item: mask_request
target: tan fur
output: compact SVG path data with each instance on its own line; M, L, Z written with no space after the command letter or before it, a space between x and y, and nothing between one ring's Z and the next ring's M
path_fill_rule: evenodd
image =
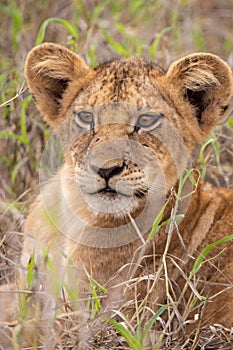
M78 285L81 298L87 296L89 286L87 272L110 291L102 304L111 309L116 303L135 294L124 294L124 290L113 287L132 277L157 274L167 242L168 230L165 225L145 247L145 256L133 273L129 263L137 260L142 242L137 236L132 220L136 224L146 240L156 215L173 190L177 190L178 177L188 164L190 155L195 145L203 140L216 124L222 120L232 94L232 78L230 68L219 58L211 54L193 54L174 62L165 73L157 65L137 58L123 59L104 64L93 70L87 66L81 58L64 47L53 44L43 44L33 49L28 55L25 71L27 82L38 108L47 120L56 130L65 148L65 164L51 182L45 186L33 206L25 224L25 241L22 260L25 265L34 251L37 265L44 273L42 247L43 245L59 272L56 276L68 280L71 286ZM198 180L194 193L179 203L178 213L186 213L179 226L179 235L173 230L167 254L167 267L169 276L174 283L173 292L178 296L185 282L181 272L172 261L176 261L188 275L192 269L193 261L190 256L197 257L205 246L233 233L232 209L233 205L233 190L216 189ZM211 250L207 258L216 257L203 265L200 273L199 293L210 298L203 317L207 324L222 323L228 327L233 325L233 294L232 289L233 267L233 244L229 242ZM157 283L152 289L148 300L150 307L157 309L159 303L167 303L164 272L160 270ZM153 113L163 115L158 125L148 130L135 128L136 121L140 114ZM95 129L85 131L75 122L75 112L92 111L95 116ZM106 175L110 170L114 172L109 181L110 189L120 191L119 207L123 210L115 210L113 194L104 192L94 193L103 189L105 181L98 171L99 168ZM169 220L174 204L174 196L171 196L162 220ZM140 300L145 296L145 285L138 280L137 291ZM52 290L51 275L47 280L42 276L40 281L46 289ZM60 252L60 246L73 262L74 267L64 267L68 264ZM220 291L219 295L211 301L211 297ZM183 191L191 192L190 187ZM109 208L115 212L108 213Z

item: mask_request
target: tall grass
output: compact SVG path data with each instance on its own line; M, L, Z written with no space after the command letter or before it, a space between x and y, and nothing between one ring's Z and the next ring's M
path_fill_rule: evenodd
M205 50L215 52L231 63L233 54L232 24L233 2L228 1L225 9L216 1L207 10L200 8L202 2L193 0L179 1L146 1L140 0L130 1L120 0L116 1L108 0L97 2L78 0L71 2L60 1L59 5L50 0L34 2L33 7L30 1L21 2L16 0L10 0L0 5L1 36L0 41L0 109L1 113L0 128L0 139L1 145L0 154L1 186L0 199L22 208L22 192L28 199L28 188L36 188L41 155L45 144L49 136L49 129L43 122L31 101L31 97L25 89L23 73L23 67L26 54L32 46L48 41L54 41L65 45L81 54L93 68L100 62L120 56L128 57L134 55L157 61L166 68L175 57L189 52ZM106 318L107 340L109 335L114 338L112 348L119 347L140 350L145 348L149 334L153 333L156 322L160 322L159 317L169 309L171 314L176 311L175 302L162 307L145 321L136 309L136 327L127 317L118 321L113 318ZM209 166L220 167L222 152L229 163L229 153L223 148L224 140L218 141L214 133L202 146L199 153L199 163L201 178L205 179ZM187 314L195 307L198 299L193 286L195 275L208 258L208 254L212 248L232 239L231 235L206 247L195 261L189 277L191 285L194 291L192 299L186 309ZM99 295L109 292L89 275L90 287L90 298L86 304L91 313L92 322L102 313ZM157 217L148 238L150 241L163 225L169 225L171 221L161 223L161 219L166 208L166 204ZM63 288L74 303L78 298L78 291L70 289L68 285L64 283L56 285L56 295L60 295ZM28 317L28 298L24 296L20 301L19 316L20 323ZM31 290L35 279L35 267L32 259L29 265L26 277L28 289ZM200 348L197 342L177 345L176 349L188 348L193 350ZM99 348L105 349L106 335L102 329L99 335ZM13 348L20 349L20 329L16 329ZM161 348L165 335L162 331L153 350ZM233 119L231 115L224 126L233 131ZM55 268L48 259L49 269L56 280ZM62 327L69 317L63 314ZM77 324L71 321L73 331L77 328ZM62 342L69 332L61 335ZM148 308L144 304L140 306L142 310ZM231 141L230 149L231 155L233 146ZM118 309L118 316L124 315ZM34 345L35 350L41 346ZM184 178L180 180L182 187ZM217 30L220 25L223 30ZM190 172L185 177L191 177ZM228 172L232 172L232 166Z

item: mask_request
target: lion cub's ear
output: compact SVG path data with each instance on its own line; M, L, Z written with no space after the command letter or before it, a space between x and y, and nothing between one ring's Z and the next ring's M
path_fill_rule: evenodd
M172 88L170 90L175 103L181 103L180 98L180 90L182 93L182 97L186 99L193 106L198 123L204 132L207 132L221 120L228 106L233 90L233 83L231 70L225 62L215 55L206 53L195 53L180 59L171 64L166 76Z
M27 58L25 68L25 75L27 83L39 110L50 124L55 127L59 125L64 120L66 116L67 109L73 101L81 89L85 87L94 77L94 71L86 65L82 58L63 46L51 43L44 43L31 50Z

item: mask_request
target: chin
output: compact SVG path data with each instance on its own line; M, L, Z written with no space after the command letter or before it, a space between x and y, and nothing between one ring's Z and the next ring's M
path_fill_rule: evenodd
M131 217L135 218L141 212L145 205L146 201L146 196L140 198L134 195L128 196L122 194L116 193L101 193L89 194L83 194L83 199L89 213L87 220L91 222L89 223L94 226L109 227L113 227L128 223L131 219Z

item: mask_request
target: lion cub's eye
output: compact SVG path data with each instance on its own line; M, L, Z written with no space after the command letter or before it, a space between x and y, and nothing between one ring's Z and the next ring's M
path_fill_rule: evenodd
M163 115L161 114L143 114L139 116L137 121L136 126L138 128L152 129L158 126L160 123L163 117Z
M94 117L93 113L86 111L83 111L79 112L74 112L75 117L76 121L80 126L85 128L89 127L93 127L94 121Z

